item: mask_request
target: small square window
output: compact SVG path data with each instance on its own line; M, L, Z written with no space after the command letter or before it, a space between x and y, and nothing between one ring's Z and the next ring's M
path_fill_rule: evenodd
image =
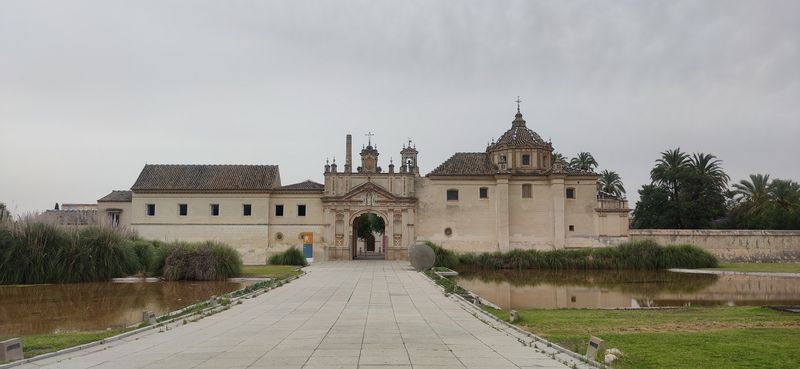
M524 198L532 198L532 185L530 184L523 184L522 187L522 193L521 197Z
M573 225L569 225L569 231L573 231L575 230L575 226Z
M243 204L243 216L250 216L252 215L252 211L251 204Z
M146 215L149 216L155 216L156 212L156 208L155 204L146 204Z
M483 199L489 198L488 197L488 188L484 187L481 187L479 190L479 197Z
M297 215L300 216L306 216L306 205L298 205L297 208Z
M211 215L214 216L219 216L220 212L219 204L212 204L210 205Z
M571 199L575 199L575 189L573 188L567 188L566 191L566 198Z
M187 204L178 204L178 208L179 216L187 216L188 211L188 207Z
M458 199L458 190L454 189L447 190L446 197L447 201L457 201Z
M276 205L275 208L275 216L277 216L282 217L284 214L284 205Z
M530 155L524 154L526 155L522 155L522 165L528 166L529 164L530 166Z

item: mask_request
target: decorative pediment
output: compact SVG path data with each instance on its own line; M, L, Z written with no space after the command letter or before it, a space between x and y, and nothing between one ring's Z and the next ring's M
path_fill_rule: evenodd
M393 201L397 201L399 198L384 188L372 182L367 182L355 187L349 192L342 196L342 200L350 201L357 200L361 201L364 205L371 206L378 202Z
M417 200L413 198L396 196L384 188L372 182L368 182L357 186L347 193L342 196L323 197L323 201L330 202L343 202L354 203L358 201L359 205L369 207L380 204L415 201Z

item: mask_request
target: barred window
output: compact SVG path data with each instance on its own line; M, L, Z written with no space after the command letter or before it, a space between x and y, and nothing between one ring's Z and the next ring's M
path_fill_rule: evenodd
M532 198L532 185L530 184L523 184L522 187L522 198Z

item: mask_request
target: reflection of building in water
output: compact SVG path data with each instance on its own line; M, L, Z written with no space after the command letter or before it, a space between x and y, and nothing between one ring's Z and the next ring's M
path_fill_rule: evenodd
M632 308L652 306L679 306L687 304L704 305L727 305L796 304L800 303L800 280L795 278L766 277L734 275L720 277L709 286L695 292L673 292L666 289L652 293L633 292L624 281L620 281L619 286L610 288L591 285L555 285L548 282L534 285L514 286L507 282L486 282L479 279L460 279L458 284L505 309L512 308L518 309L535 308L551 309L558 308Z

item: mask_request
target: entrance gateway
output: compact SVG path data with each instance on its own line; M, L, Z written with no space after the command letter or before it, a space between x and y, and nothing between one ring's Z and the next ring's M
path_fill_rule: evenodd
M417 150L410 145L401 151L403 163L397 172L394 164L390 163L387 171L378 166L378 149L371 144L371 135L368 145L361 150L361 166L353 169L351 152L352 140L351 135L346 136L346 159L343 171L339 171L336 161L325 165L325 192L322 198L324 218L328 225L324 232L324 238L331 241L326 251L327 260L358 260L367 259L408 260L408 248L415 240L415 225L417 205L414 188L418 171L416 158Z
M377 214L368 212L360 215L355 218L352 225L351 253L354 260L384 260L386 255L387 247L387 239L385 231L385 220Z

